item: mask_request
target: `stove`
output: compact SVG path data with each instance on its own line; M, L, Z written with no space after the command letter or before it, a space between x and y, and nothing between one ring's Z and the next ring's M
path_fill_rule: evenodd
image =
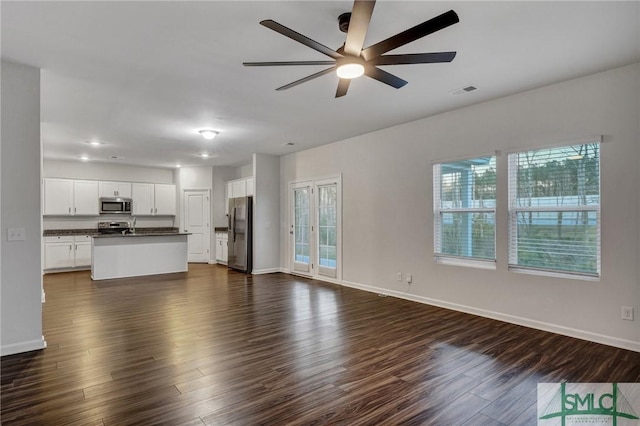
M98 222L98 233L103 234L120 234L126 232L130 230L130 226L129 222L123 221L107 221L103 222Z

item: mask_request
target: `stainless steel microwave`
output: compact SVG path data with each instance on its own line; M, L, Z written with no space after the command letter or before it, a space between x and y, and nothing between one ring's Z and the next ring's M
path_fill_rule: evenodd
M100 214L132 214L132 200L129 198L123 198L101 197L100 200Z

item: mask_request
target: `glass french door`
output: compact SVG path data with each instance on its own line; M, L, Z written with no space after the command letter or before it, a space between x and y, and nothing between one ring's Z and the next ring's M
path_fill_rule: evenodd
M337 183L328 184L317 186L317 218L318 226L317 256L318 274L335 278L337 270L337 242L338 224L337 219L338 215L337 190Z
M291 222L290 226L291 242L291 262L293 272L313 276L319 275L333 278L337 278L337 274L339 263L339 225L340 211L338 182L334 180L309 182L291 184Z
M291 233L293 236L293 271L308 274L311 272L311 236L312 232L311 225L311 187L307 185L293 186L293 221L291 225Z

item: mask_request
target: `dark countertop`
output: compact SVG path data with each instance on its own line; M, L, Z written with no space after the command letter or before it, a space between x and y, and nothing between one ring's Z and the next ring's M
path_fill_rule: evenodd
M140 232L140 234L137 230L135 234L129 233L123 235L122 233L107 234L93 235L93 238L122 238L145 237L170 236L182 236L191 235L191 233L177 232Z
M91 228L89 229L52 229L43 231L43 236L65 236L88 235L94 237L104 235L99 233L96 228ZM135 235L158 234L158 235L177 234L179 230L178 228L170 227L158 227L154 228L136 228L136 232Z
M215 227L214 230L214 232L228 232L228 227Z

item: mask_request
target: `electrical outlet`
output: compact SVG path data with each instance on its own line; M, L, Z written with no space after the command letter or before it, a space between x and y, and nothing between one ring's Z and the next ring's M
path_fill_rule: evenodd
M408 273L406 275L406 282L409 284L413 283L412 282L412 274Z
M25 239L25 229L23 228L8 228L7 233L7 240L10 241L24 241Z
M399 272L397 274L397 281L401 282L402 280L402 274L403 273Z
M621 314L623 320L633 321L634 319L634 311L633 307L623 306L622 305Z

